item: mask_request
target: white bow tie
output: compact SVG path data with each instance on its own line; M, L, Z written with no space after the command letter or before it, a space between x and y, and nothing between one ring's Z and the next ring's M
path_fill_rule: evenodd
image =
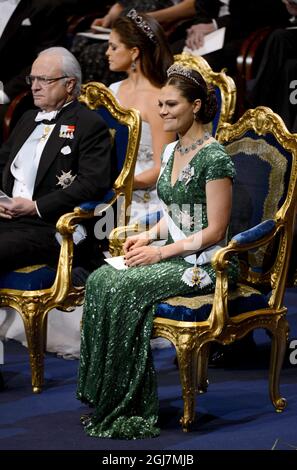
M49 120L50 121L55 119L58 113L58 110L54 110L56 111L47 112L43 111L38 112L38 113L35 118L36 123L37 122L45 120Z

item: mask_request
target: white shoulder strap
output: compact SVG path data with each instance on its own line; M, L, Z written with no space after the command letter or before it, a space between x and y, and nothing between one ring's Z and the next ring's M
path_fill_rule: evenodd
M161 166L159 175L158 180L162 174L167 164L169 159L173 152L176 144L177 144L177 141L174 141L166 146L163 153L162 158Z

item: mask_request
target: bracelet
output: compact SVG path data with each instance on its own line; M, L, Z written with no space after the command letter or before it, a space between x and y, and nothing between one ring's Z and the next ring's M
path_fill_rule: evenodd
M160 247L157 247L159 258L159 262L163 260L163 258Z

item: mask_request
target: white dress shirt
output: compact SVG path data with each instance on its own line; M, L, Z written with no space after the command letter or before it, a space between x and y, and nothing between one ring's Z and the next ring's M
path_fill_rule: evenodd
M0 20L0 37L1 37L6 26L12 15L20 2L20 0L0 0L0 7L1 11Z
M219 17L223 16L228 15L230 14L229 7L230 0L220 0L221 6L218 15Z
M11 172L15 179L12 194L13 197L23 197L32 200L33 193L36 177L41 155L48 139L55 126L55 123L50 125L41 123L42 124L37 125L35 129L24 143L11 164Z

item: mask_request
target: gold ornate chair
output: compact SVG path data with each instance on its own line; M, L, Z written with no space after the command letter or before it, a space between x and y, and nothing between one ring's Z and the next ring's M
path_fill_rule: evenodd
M207 377L209 346L213 341L225 345L241 339L254 329L261 328L268 330L272 343L269 374L269 390L272 403L277 412L283 411L287 401L281 397L279 390L279 380L288 334L288 323L286 319L286 308L283 301L291 249L293 228L296 209L297 185L297 135L289 133L280 117L272 112L269 108L260 107L253 110L248 110L236 124L224 124L218 129L217 136L233 159L237 173L234 188L233 208L230 227L233 237L227 246L216 253L212 261L216 271L217 278L214 294L199 296L190 295L165 299L158 304L153 325L153 335L166 338L174 344L177 353L184 406L183 416L181 422L184 431L188 431L195 418L195 408L196 394L207 390L208 382ZM229 286L227 273L229 258L235 255L239 257L240 275L237 286Z
M236 104L236 87L233 79L226 74L224 70L220 72L214 72L204 58L200 56L196 56L186 53L175 55L175 62L180 64L186 67L195 69L202 75L206 82L210 84L214 87L218 103L218 111L212 123L212 135L215 136L219 125L226 122L232 122Z
M118 175L112 187L105 196L104 200L85 203L75 208L73 212L63 215L57 223L57 231L61 234L62 240L59 261L56 271L46 266L31 266L0 276L0 307L9 306L18 311L22 318L27 339L32 373L32 384L33 392L38 393L42 390L44 371L44 352L46 344L47 322L47 314L51 309L56 308L65 311L71 311L83 302L84 286L75 286L72 281L73 269L73 233L77 224L100 215L121 200L125 207L130 206L134 171L140 136L140 116L138 111L124 109L119 105L110 91L101 83L88 83L82 87L80 101L88 107L101 115L108 125L113 138L113 144ZM121 223L128 222L126 217ZM128 211L124 210L125 218Z
M209 83L214 87L218 102L218 111L211 125L211 129L210 130L213 136L215 136L219 125L225 122L231 122L235 110L236 100L236 87L232 78L223 71L218 73L213 71L204 58L200 56L195 56L187 53L183 53L175 56L175 62L180 64L186 67L195 69L203 76L207 83ZM110 251L113 256L119 255L121 252L122 243L127 236L135 231L144 230L149 226L151 226L159 220L161 216L160 212L155 212L149 214L130 227L121 227L117 228L111 233L110 242Z

